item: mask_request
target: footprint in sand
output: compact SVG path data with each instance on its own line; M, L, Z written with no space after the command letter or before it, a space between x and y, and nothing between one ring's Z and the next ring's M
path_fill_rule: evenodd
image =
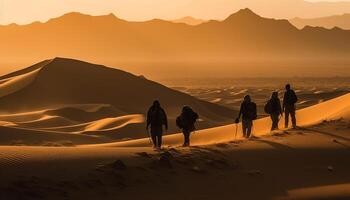
M145 158L152 158L152 156L146 152L138 152L140 153L135 153L139 156Z
M225 149L229 147L230 146L226 143L221 143L214 146L221 148L225 148Z
M205 173L205 170L198 166L193 166L191 169L191 171L196 173L201 174Z
M208 159L206 162L206 164L210 166L215 168L222 169L231 167L230 163L225 159L223 158L215 158L213 159Z
M112 168L118 170L126 170L127 168L127 167L123 161L121 160L117 160L111 164Z

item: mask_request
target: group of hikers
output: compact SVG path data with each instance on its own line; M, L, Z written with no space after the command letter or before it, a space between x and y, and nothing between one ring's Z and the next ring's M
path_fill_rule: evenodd
M291 88L290 84L285 85L285 91L282 105L277 92L273 92L271 98L269 99L264 107L265 112L270 115L272 122L271 131L278 129L278 125L281 117L285 114L285 128L288 128L289 122L289 115L291 118L293 128L296 128L296 105L298 98L295 92ZM168 131L168 122L166 113L161 106L159 101L155 99L147 114L147 131L150 131L150 135L154 148L160 149L162 145L162 137L164 130ZM242 118L242 125L243 137L250 138L252 133L253 121L257 119L257 106L251 99L250 95L246 95L240 107L240 111L234 123L238 124ZM190 146L190 135L195 129L195 122L199 119L199 115L189 106L184 106L180 115L176 119L176 125L181 129L184 136L184 142L183 146L186 147Z

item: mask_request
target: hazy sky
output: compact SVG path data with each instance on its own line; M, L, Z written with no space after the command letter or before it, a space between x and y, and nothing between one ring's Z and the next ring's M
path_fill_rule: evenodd
M215 19L223 18L240 8L245 6L244 2L255 1L256 7L266 7L263 9L268 9L264 3L259 3L263 0L178 0L0 0L0 24L16 23L23 24L35 21L45 21L50 18L59 16L70 11L77 11L96 15L110 13L115 13L118 17L130 20L145 20L154 18L173 19L189 15L202 18L217 18ZM271 2L278 2L275 0L271 0ZM278 5L283 0L279 0ZM327 0L330 1L339 1L337 0ZM309 0L313 2L317 0ZM297 2L301 0L294 0Z

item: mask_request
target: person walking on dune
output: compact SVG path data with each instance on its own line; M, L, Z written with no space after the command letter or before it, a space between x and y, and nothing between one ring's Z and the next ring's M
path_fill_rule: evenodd
M177 116L176 122L177 126L182 130L184 137L184 142L183 146L186 147L190 146L190 136L191 132L195 131L195 124L199 117L197 113L193 111L193 109L188 106L184 106L181 114L178 118Z
M147 115L147 126L146 128L148 132L150 127L151 137L154 148L159 148L160 150L162 143L163 127L163 125L167 131L168 129L168 125L167 116L164 110L161 106L159 101L155 100L157 101L154 101L152 106L149 109Z
M278 130L278 126L279 120L280 115L283 116L283 113L280 100L278 96L278 92L273 92L271 98L267 103L265 106L265 112L270 115L272 122L272 126L271 131Z
M242 120L243 136L246 138L250 138L252 130L253 122L253 120L257 119L257 107L255 103L251 101L251 97L248 95L246 95L241 105L238 117L235 122L238 124L241 117L242 115Z
M284 94L283 103L283 110L285 114L285 128L288 128L289 122L289 116L291 116L292 124L293 128L295 128L297 127L296 122L296 104L298 100L298 98L295 92L291 88L290 84L287 84L285 87L286 90Z

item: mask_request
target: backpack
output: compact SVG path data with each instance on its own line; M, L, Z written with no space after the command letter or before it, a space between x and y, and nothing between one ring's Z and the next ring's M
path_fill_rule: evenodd
M199 117L197 113L193 111L192 111L191 115L188 122L189 122L190 125L195 124Z
M272 113L272 104L270 99L265 105L264 108L265 113L270 114Z
M181 116L178 116L176 119L176 124L180 129L184 128L184 126L183 121Z
M176 124L179 128L183 129L186 128L190 128L190 129L194 128L194 124L195 124L199 117L197 113L196 113L191 109L190 109L186 111L188 112L183 112L179 117L178 116L176 120Z
M256 104L252 102L248 102L250 103L243 103L242 106L241 110L242 112L242 116L243 114L242 118L245 119L253 120L257 119L257 111Z

